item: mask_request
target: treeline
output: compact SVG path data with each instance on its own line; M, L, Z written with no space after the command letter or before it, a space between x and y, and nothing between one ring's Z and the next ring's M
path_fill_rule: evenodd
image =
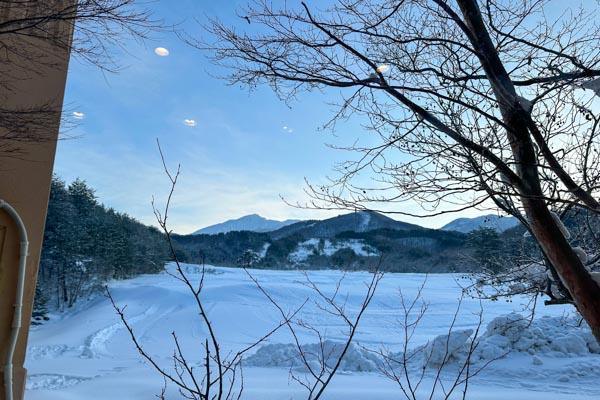
M276 269L300 268L305 269L322 269L369 270L375 268L390 272L468 272L478 269L486 256L499 255L504 251L501 235L490 229L485 229L466 234L457 232L426 229L397 230L384 228L361 232L348 231L335 234L327 238L320 238L320 241L328 240L331 244L342 243L349 240L357 239L374 249L382 256L365 256L357 254L350 247L342 247L329 256L315 250L307 255L306 259L297 265L290 261L290 253L294 252L307 238L299 232L294 232L286 236L280 237L280 231L273 233L260 233L245 231L222 233L215 235L199 235L173 236L178 256L184 262L228 266L246 266L250 263L253 268Z
M212 265L227 266L236 266L238 258L247 250L251 250L256 252L260 252L264 245L272 242L269 233L264 233L249 231L231 231L233 232L215 234L183 235L172 234L172 238L178 259L183 262L201 264L205 262Z
M52 181L36 294L36 316L42 315L48 305L61 310L72 305L80 298L100 289L109 279L123 279L146 273L155 273L161 271L170 254L163 234L157 228L146 226L125 214L106 207L98 202L95 192L82 180L78 179L68 185L62 180L55 176Z
M408 272L431 273L462 272L469 272L476 268L471 256L473 252L469 245L470 236L459 232L428 229L412 229L406 230L379 229L365 232L346 232L336 235L341 239L361 239L368 245L378 250L383 256L379 268L386 271L404 273ZM358 255L353 257L358 259Z

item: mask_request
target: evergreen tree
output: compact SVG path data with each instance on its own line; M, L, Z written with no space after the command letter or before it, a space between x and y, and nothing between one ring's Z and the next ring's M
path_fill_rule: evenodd
M259 255L254 251L250 249L246 249L242 254L239 258L238 257L237 264L242 268L250 268L256 264L260 259Z
M493 229L484 227L473 231L468 234L467 246L473 249L472 257L474 258L478 266L494 273L500 272L503 267L507 252L502 239L497 231Z
M123 279L145 273L155 273L161 271L170 254L163 234L155 228L145 226L131 217L99 204L94 190L87 185L85 181L77 179L67 187L64 181L54 175L52 182L35 302L36 318L41 321L46 312L47 305L52 304L60 310L70 307L80 298L98 290L110 279Z

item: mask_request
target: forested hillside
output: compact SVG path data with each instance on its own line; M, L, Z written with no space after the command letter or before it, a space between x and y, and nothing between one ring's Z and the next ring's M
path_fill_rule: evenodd
M123 279L146 273L156 273L162 269L170 254L163 234L153 227L146 226L125 214L106 207L98 202L94 191L82 180L78 179L68 185L58 177L53 177L36 292L36 310L34 317L43 314L46 307L61 309L72 306L78 299L102 288L103 284L111 279Z
M371 212L350 214L321 221L303 221L272 232L262 233L247 231L237 231L212 235L174 235L173 239L179 258L183 261L193 263L205 262L212 265L231 266L240 266L270 269L328 269L369 270L375 268L391 272L422 272L427 273L470 272L483 268L502 269L504 265L489 265L489 259L506 261L508 254L518 250L518 246L511 246L513 238L490 229L480 229L467 234L457 232L428 229L392 220L384 216Z

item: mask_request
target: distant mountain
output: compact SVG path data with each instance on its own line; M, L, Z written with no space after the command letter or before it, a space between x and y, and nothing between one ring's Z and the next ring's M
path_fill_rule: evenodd
M441 230L450 231L456 231L466 233L482 228L490 228L495 230L498 232L502 232L518 225L519 221L514 217L507 217L491 214L472 218L459 218L442 227Z
M248 225L243 225L245 231L240 231L240 224L228 225L228 233L173 236L178 256L181 261L193 263L206 262L213 265L250 265L257 268L276 269L288 269L292 268L313 269L330 268L352 270L371 270L375 268L396 272L444 272L469 271L474 267L470 257L472 249L466 247L467 235L459 232L428 229L416 225L398 221L374 212L355 212L320 221L300 221L271 232L253 232L248 230Z
M305 238L330 238L334 237L340 233L349 231L354 232L365 232L379 229L402 230L414 230L425 229L419 226L395 220L376 212L368 211L361 211L352 213L346 214L320 221L316 220L303 221L283 227L270 233L271 238L277 239L289 236L293 234L301 236Z
M299 220L288 220L284 221L270 220L262 217L256 214L252 214L240 218L226 221L225 222L209 226L198 230L193 233L193 235L202 234L212 234L225 233L233 231L243 231L266 232L277 230L285 226L299 222Z

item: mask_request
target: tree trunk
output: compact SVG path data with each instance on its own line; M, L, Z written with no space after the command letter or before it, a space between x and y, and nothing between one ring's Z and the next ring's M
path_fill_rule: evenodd
M498 103L506 128L506 132L515 161L516 172L521 180L516 187L521 195L521 200L533 233L537 241L557 272L564 285L571 295L579 312L589 325L596 339L600 344L600 287L591 277L561 232L553 218L544 199L544 194L540 184L537 155L530 135L529 116L519 103L516 90L489 35L476 0L457 0L464 19L464 31L477 53Z
M600 287L591 277L557 226L543 201L534 199L523 199L525 209L533 232L538 242L557 271L563 283L571 295L578 310L589 326L596 339L600 344Z

